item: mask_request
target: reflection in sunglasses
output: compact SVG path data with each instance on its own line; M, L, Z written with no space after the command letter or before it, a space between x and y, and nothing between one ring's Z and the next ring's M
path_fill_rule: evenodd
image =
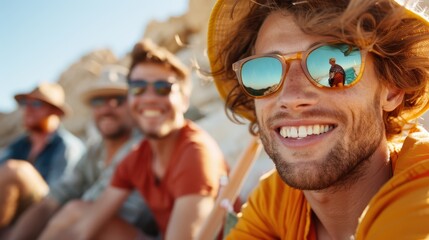
M358 82L363 72L363 65L366 52L357 47L342 43L323 43L312 47L306 51L297 53L284 55L278 54L264 54L256 55L240 60L233 64L233 68L237 75L240 84L248 96L255 98L269 96L279 90L289 69L290 62L296 60L300 60L302 68L308 80L316 86L323 88L346 87L350 87Z
M138 96L144 94L147 90L149 86L152 86L156 94L160 96L165 96L169 95L172 89L172 87L175 83L168 82L167 80L158 80L154 82L149 82L145 80L137 79L139 80L130 80L128 81L129 87L129 94L133 96Z

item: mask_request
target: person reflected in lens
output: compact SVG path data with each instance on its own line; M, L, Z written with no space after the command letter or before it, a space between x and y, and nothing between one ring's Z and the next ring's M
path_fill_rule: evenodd
M329 83L330 87L343 87L345 83L345 72L343 68L343 67L338 64L336 64L336 59L334 58L330 58L329 61L329 65L330 63L331 67L329 71Z

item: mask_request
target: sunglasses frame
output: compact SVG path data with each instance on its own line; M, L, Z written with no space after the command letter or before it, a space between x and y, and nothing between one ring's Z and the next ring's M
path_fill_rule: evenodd
M113 107L116 107L114 108L121 106L126 103L127 99L127 96L125 95L112 95L110 96L98 96L91 98L88 102L90 107L91 106L93 108L99 108L106 105ZM112 105L111 103L114 99L116 104ZM95 103L98 101L99 101L99 103Z
M348 44L341 42L323 42L315 45L304 51L300 51L293 53L283 54L279 53L259 54L253 55L240 60L232 64L232 68L235 72L240 86L246 95L252 98L258 99L267 97L277 92L283 85L285 81L288 71L290 67L290 63L295 60L300 60L302 69L306 76L308 81L310 81L314 86L325 89L339 89L349 88L353 86L361 80L364 70L366 56L369 51L350 44ZM356 77L356 80L348 85L340 87L328 87L323 85L319 83L315 80L311 76L308 70L306 61L308 56L315 50L323 46L339 45L337 44L343 44L348 45L352 47L356 47L359 51L361 55L361 65L360 70ZM269 57L277 59L281 63L282 67L282 71L281 78L277 86L269 90L269 92L261 96L256 96L249 93L243 83L241 76L241 71L244 64L254 59L260 58L263 57Z
M18 105L21 107L29 107L35 109L39 109L46 105L47 104L43 101L38 99L21 99L19 100L18 101Z
M126 82L128 82L128 94L132 96L140 96L144 94L147 90L149 86L152 86L154 89L154 91L157 96L161 96L163 97L167 96L172 92L173 88L173 86L178 82L171 82L167 80L163 79L159 79L153 82L150 82L144 79L134 79L132 80L130 79ZM146 89L140 94L134 94L130 93L132 87L130 86L134 83L137 83L136 85L140 85L137 82L142 83L140 82L144 82L146 85ZM158 90L156 89L155 84L159 83L160 82L168 83L169 85L169 90L167 94L160 94ZM142 87L144 86L139 86Z

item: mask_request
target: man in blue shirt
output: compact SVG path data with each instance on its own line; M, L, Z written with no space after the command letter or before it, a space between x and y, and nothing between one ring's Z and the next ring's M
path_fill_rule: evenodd
M46 195L50 186L62 176L64 172L70 171L85 152L85 147L81 141L69 132L61 127L61 118L70 112L70 108L66 105L65 100L64 92L61 86L55 83L42 83L29 93L15 95L15 99L23 110L23 125L27 132L20 137L4 150L0 156L0 230L11 223L25 208Z

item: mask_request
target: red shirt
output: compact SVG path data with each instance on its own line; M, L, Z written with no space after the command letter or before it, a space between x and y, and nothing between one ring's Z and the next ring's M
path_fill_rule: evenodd
M155 217L160 231L165 235L169 219L176 199L183 196L191 194L196 194L215 197L218 193L220 176L227 174L227 167L222 153L215 140L195 124L189 121L180 131L179 138L170 158L164 177L158 181L152 171L152 151L147 140L143 140L140 144L138 148L134 149L121 163L118 167L113 177L111 185L115 187L131 190L137 188L142 195Z

